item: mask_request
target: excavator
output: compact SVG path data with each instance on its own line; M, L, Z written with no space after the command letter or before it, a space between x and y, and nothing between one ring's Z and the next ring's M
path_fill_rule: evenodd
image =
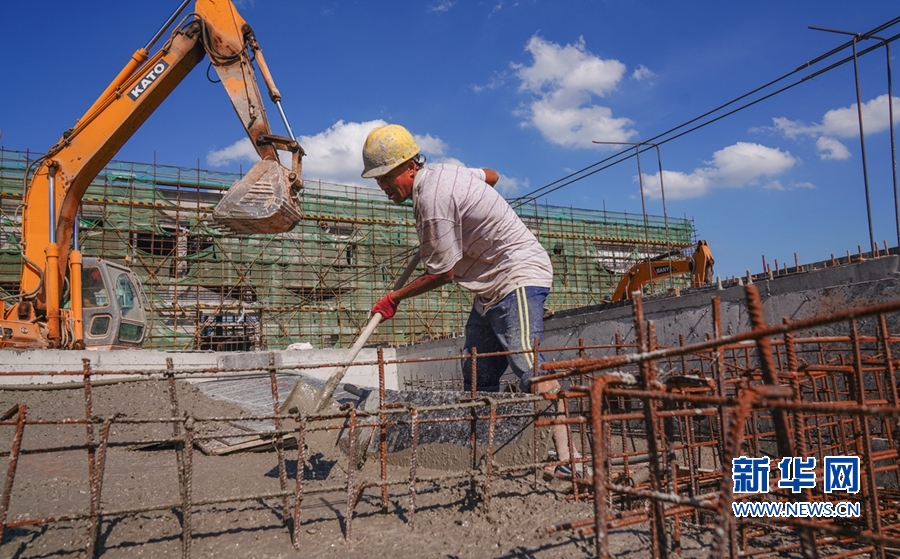
M261 160L230 188L213 211L213 222L222 229L239 234L276 234L290 231L300 220L299 192L302 187L301 159L304 153L294 137L280 102L280 97L253 31L229 0L195 0L194 9L176 24L162 47L151 56L150 51L183 12L191 0L184 1L145 47L139 49L73 127L65 131L59 141L25 170L24 201L21 211L23 268L18 294L0 300L0 348L118 349L140 347L145 336L146 316L138 278L129 268L99 258L83 257L78 245L78 216L83 196L94 178L194 67L208 56ZM277 106L290 138L271 134L256 76L254 62L265 81L271 101ZM290 170L279 162L279 151L291 154Z
M619 283L611 299L614 302L630 299L633 293L642 289L644 285L674 276L690 274L691 278L691 287L701 287L712 280L714 260L708 244L705 240L700 240L696 246L690 258L686 257L681 250L676 250L639 262L625 273Z

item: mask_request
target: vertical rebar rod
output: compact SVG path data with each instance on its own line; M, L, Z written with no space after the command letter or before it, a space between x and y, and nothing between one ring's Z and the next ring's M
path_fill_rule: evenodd
M269 352L268 360L269 362L269 377L274 413L273 420L276 432L275 443L278 465L278 470L279 484L282 495L282 520L287 525L292 517L289 510L286 492L287 484L287 479L286 466L284 452L284 438L282 432L282 422L280 416L280 406L277 381L277 371L274 352Z
M91 371L91 366L90 359L82 359L83 390L85 415L86 439L86 445L88 457L88 472L89 480L92 480L95 474L96 464L96 448L94 442L94 429L92 420L93 414L92 394ZM91 491L89 497L89 517L91 520L86 536L86 541L85 550L87 558L92 559L94 555L94 543L93 524L96 514L96 509L97 503L93 497L93 487L91 484Z
M301 513L301 507L303 499L303 483L305 467L305 440L306 422L300 415L298 411L297 423L298 421L297 436L297 464L295 476L295 496L293 514L293 522L292 543L295 550L300 551L300 535Z
M665 463L666 457L661 455L657 435L657 416L655 412L656 402L651 399L644 399L644 410L648 452L650 459L650 485L652 491L657 492L661 490L663 476L660 467L660 462ZM651 505L651 540L653 556L662 559L668 559L668 547L665 524L665 505L658 499L653 499ZM642 353L649 352L650 341L645 328L641 294L633 298L633 317L635 336L638 351ZM641 360L640 367L643 378L643 388L650 391L655 382L655 369L653 361Z
M606 468L606 456L609 450L605 443L602 403L603 399L603 393L606 383L605 377L596 377L590 387L590 416L593 444L592 460L593 474L595 530L595 554L598 559L608 559L607 506L607 493L606 484L608 475Z
M858 122L858 127L860 138L861 158L864 183L865 197L870 243L870 249L873 253L877 251L877 245L874 238L867 166L867 162L863 118L863 114L859 74L857 44L861 36L859 33L850 32L813 26L809 26L810 29L842 34L852 36L853 63L857 104ZM892 98L888 101L892 104ZM900 233L898 233L898 239L900 239ZM891 128L894 126L891 121Z
M414 528L414 522L416 507L416 482L418 462L419 440L419 418L418 411L414 406L410 406L411 422L411 450L408 491L409 503L409 525L411 529Z
M14 435L11 448L2 498L0 502L0 542L2 542L5 534L6 524L14 481L16 473L24 430L27 409L25 405L19 404L8 411L3 418L4 420L10 417L13 412L17 414L15 435Z
M757 339L756 345L759 355L761 372L764 383L770 386L777 386L781 384L772 352L772 343L768 337L763 336ZM776 409L770 411L775 430L775 437L780 457L790 457L795 456L794 449L790 434L790 425L784 410ZM752 329L757 330L763 329L767 326L764 314L761 298L755 285L749 285L745 287L746 302ZM807 528L800 528L799 532L802 552L805 559L818 559L818 553L813 532Z
M900 398L898 398L898 379L895 372L889 332L885 315L880 313L879 318L879 329L885 363L884 378L885 384L890 387L888 394L889 405L896 406L900 405ZM889 444L889 448L896 448L896 440L893 428L900 427L896 419L894 427L890 426L886 426L886 434ZM900 469L895 469L894 474L897 485L900 486Z
M714 536L712 557L736 559L740 554L737 533L736 520L731 509L731 505L734 500L732 460L741 453L745 427L750 417L752 405L756 397L755 392L749 387L738 394L737 403L728 422L729 428L722 443L725 449L724 458L724 466L726 474L722 479L721 492L721 503L719 508Z
M485 494L485 509L490 512L492 488L491 490L493 472L495 444L495 438L497 415L496 405L497 401L489 397L488 402L490 406L488 437L487 462L486 467Z
M885 48L887 63L888 103L889 129L890 134L891 156L891 162L895 209L895 216L897 231L898 248L900 246L900 192L898 192L897 164L896 157L896 147L894 127L892 81L891 58L889 43L888 39L872 35L866 37L881 41Z
M865 520L868 530L876 535L880 536L882 532L882 513L878 501L878 488L876 479L875 462L872 458L872 436L868 417L863 415L858 417L857 439L861 439L861 465L865 475L865 490L864 497L868 509ZM863 408L867 405L865 376L863 370L863 358L861 352L857 320L853 319L851 323L851 338L853 349L853 384L856 389L856 403ZM880 543L875 545L874 556L880 559L885 559L885 547Z
M101 438L97 451L94 471L90 475L91 516L86 549L87 558L97 557L98 552L97 546L101 519L100 512L101 496L106 454L111 426L116 416L106 420L101 431Z
M570 424L567 420L564 424L567 433L566 442L569 453L569 465L571 473L571 481L574 500L577 502L581 500L579 485L575 477L583 477L578 474L578 467L581 466L583 470L583 464L576 461L574 440L571 433ZM563 419L568 420L571 416L570 408L567 397L562 392L557 395L563 410Z
M387 439L386 416L383 412L386 403L385 400L386 389L385 380L385 367L383 351L383 347L379 346L377 350L378 372L379 378L379 419L381 470L381 490L382 510L388 510L388 494L386 482L387 478ZM365 453L368 449L362 449L361 452Z
M189 416L184 419L184 439L183 443L184 447L182 468L184 472L184 487L182 491L183 498L182 503L182 555L183 559L190 559L192 547L192 492L193 452L194 418Z
M347 509L345 523L345 540L348 545L352 542L352 522L355 508L356 496L356 487L354 479L354 475L356 460L356 438L357 418L355 408L350 408L349 413L348 446L347 491Z
M870 241L870 248L873 252L877 252L878 248L874 237L870 196L864 129L862 105L859 76L857 45L859 35L855 34L853 38L853 55L858 117L860 139L861 157L865 191L866 206ZM893 128L893 122L890 127Z
M177 439L181 439L181 422L177 421L179 414L173 360L171 357L166 357L166 374L169 396L171 416L173 420L172 424L173 438ZM183 462L183 447L176 442L175 448L177 471L179 482L179 490L182 492L185 486L184 480ZM184 494L180 496L184 500Z

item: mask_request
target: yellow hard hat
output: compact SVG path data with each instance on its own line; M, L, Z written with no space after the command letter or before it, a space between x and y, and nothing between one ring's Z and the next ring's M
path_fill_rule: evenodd
M368 135L362 153L364 164L363 178L372 178L384 175L406 161L416 156L420 150L413 137L407 129L400 125L394 124L388 124L374 129Z

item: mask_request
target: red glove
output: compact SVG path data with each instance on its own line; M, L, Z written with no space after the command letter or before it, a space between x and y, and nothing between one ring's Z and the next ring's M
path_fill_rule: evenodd
M389 292L376 303L370 311L371 315L377 314L381 314L382 318L381 321L384 322L393 317L400 303L392 298Z

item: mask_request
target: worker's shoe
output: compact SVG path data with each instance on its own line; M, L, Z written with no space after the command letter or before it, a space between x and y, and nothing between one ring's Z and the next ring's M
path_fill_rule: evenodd
M557 479L572 480L572 473L571 464L560 464L553 467L552 464L544 467L544 475L545 479ZM592 479L592 468L588 465L580 462L575 464L576 478L585 479Z

